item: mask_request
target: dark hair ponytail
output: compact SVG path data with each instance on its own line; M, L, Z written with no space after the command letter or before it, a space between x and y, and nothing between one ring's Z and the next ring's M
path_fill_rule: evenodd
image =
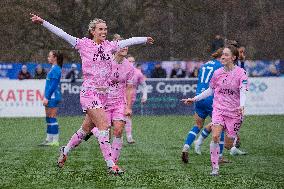
M211 54L211 57L215 59L220 58L222 56L223 48L219 48L218 50Z
M64 54L57 50L53 50L51 51L56 58L57 60L57 65L61 67L62 68L64 56L62 55Z

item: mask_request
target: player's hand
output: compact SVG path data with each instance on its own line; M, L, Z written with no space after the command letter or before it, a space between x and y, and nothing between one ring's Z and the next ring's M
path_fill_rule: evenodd
M38 24L42 24L44 20L40 17L32 13L29 14L32 16L31 19L33 23Z
M129 117L133 116L132 115L132 109L127 107L126 107L125 111L125 115Z
M238 112L239 110L239 112L243 117L244 115L244 106L240 106Z
M49 105L48 104L48 100L45 98L44 97L43 104L45 106Z
M154 42L153 38L151 37L147 37L147 43L149 44L153 44Z
M184 99L180 100L185 103L184 104L190 105L194 102L195 102L194 98L186 98L188 99Z
M141 100L141 104L145 104L147 100L147 98L142 98Z

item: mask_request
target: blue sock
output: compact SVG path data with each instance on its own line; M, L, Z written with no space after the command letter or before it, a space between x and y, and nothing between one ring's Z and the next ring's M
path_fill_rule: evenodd
M55 137L58 138L59 131L59 127L57 121L57 119L56 118L46 117L47 127L47 138L49 139L46 139L50 142L53 141ZM58 140L57 138L56 140Z
M219 141L220 150L219 157L222 158L224 146L224 132L223 130L220 136L220 143Z
M205 128L204 128L201 134L204 139L205 139L209 136L210 132L211 131L209 131Z
M201 131L200 130L197 126L194 126L189 133L188 133L186 141L185 139L185 144L189 145L190 147L191 145L195 139L197 134Z

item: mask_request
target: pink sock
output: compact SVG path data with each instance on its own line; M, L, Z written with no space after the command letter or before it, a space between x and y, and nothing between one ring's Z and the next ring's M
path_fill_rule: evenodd
M112 159L112 155L111 151L112 153L111 146L109 140L109 131L107 130L99 130L98 133L99 133L98 138L99 143L101 151L106 162L108 167L111 167L115 165Z
M118 162L119 158L123 143L123 141L122 137L120 138L114 137L112 144L112 156L113 160L115 163Z
M64 154L67 155L69 151L79 145L82 141L86 135L86 134L81 127L77 132L75 132L71 138L68 143L65 147L64 150Z
M214 143L213 140L210 144L210 148L211 160L212 168L215 168L219 169L219 160L218 162L219 158L220 148L218 143Z
M132 120L127 118L126 121L125 128L127 139L132 138Z
M99 131L97 127L94 127L91 131L94 135L97 139L99 135Z

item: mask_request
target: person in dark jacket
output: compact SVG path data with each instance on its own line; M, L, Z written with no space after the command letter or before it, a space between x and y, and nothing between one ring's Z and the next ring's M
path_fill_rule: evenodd
M174 67L171 72L171 76L169 77L174 78L184 78L186 75L186 71L181 68L180 63L179 65L178 63L174 65Z
M67 74L65 78L66 79L70 79L70 82L76 82L76 80L80 78L79 73L78 69L77 71L77 66L76 64L72 64L71 67L71 69Z
M43 67L39 64L38 64L35 71L34 79L46 79L47 74L44 68L41 68Z
M18 78L19 80L30 79L32 79L31 74L28 72L27 67L26 65L23 65L20 72L19 71Z
M157 63L155 66L154 70L152 72L151 77L154 78L166 78L167 74L166 75L166 70L163 68L162 67L160 63Z

